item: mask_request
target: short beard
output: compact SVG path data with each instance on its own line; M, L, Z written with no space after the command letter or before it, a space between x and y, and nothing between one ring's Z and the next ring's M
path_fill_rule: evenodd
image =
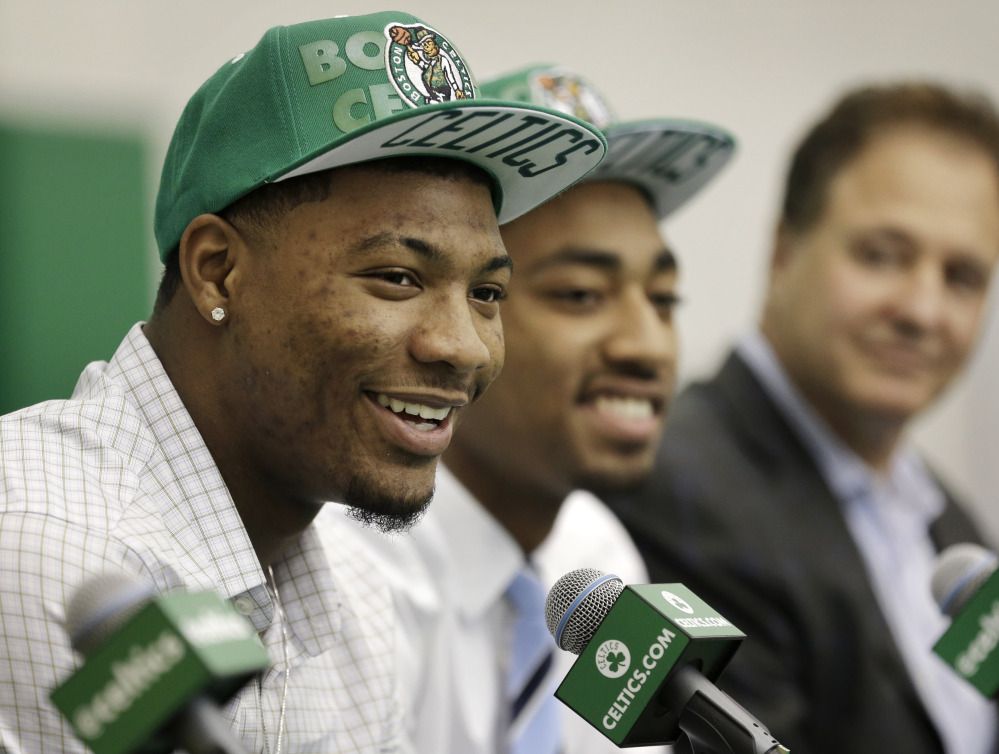
M399 534L407 532L422 519L433 497L433 489L426 497L404 499L387 495L364 484L356 484L346 491L345 500L347 516L362 525L376 529L384 534Z

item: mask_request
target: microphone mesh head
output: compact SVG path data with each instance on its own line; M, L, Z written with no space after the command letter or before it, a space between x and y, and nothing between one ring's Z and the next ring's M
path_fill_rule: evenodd
M949 546L937 556L931 581L931 591L935 600L943 612L952 617L960 612L997 568L996 555L985 548L973 543L963 543Z
M561 649L577 654L581 653L623 590L623 582L618 577L614 576L590 590L574 609L572 604L597 581L607 575L597 569L581 568L568 573L558 580L547 596L545 608L547 626ZM558 629L564 618L565 623L559 636Z
M156 595L150 586L122 573L108 573L99 575L84 582L69 601L66 610L66 623L72 647L87 656L98 648L115 632Z

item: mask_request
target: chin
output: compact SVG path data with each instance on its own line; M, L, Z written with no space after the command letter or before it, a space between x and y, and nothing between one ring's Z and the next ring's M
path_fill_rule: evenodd
M364 524L385 532L406 532L422 518L433 496L433 482L408 486L402 484L385 485L383 479L373 484L369 479L351 479L344 492L343 501L348 508L347 512L348 516Z
M935 401L940 393L920 388L914 388L909 384L901 385L896 384L880 390L874 391L860 398L857 402L867 412L897 422L906 422L926 409Z
M348 504L346 511L347 516L365 526L375 529L384 534L395 534L408 532L421 520L426 510L426 505L404 511L400 510L386 511L358 507Z
M622 464L606 465L599 468L594 467L582 470L575 478L575 487L587 490L597 495L629 492L639 487L652 475L653 465L651 461L638 464Z

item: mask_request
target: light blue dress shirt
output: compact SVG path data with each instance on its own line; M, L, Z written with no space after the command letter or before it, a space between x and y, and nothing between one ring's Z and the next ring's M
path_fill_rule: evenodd
M843 443L794 386L768 342L758 330L753 330L738 342L737 351L807 447L831 491L840 502L847 525L863 559L874 592L914 684L949 753L956 754L989 754L995 750L997 720L995 703L985 699L932 652L932 646L950 623L932 599L930 584L936 553L929 535L930 524L944 511L945 496L910 444L904 442L892 456L888 473L877 473Z

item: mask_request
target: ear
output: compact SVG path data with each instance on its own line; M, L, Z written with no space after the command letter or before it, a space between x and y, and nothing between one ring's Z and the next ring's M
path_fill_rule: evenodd
M216 326L223 325L231 311L230 293L228 283L245 247L242 238L236 228L219 216L211 214L203 214L191 221L186 228L179 245L179 266L185 286L198 313L209 323Z

